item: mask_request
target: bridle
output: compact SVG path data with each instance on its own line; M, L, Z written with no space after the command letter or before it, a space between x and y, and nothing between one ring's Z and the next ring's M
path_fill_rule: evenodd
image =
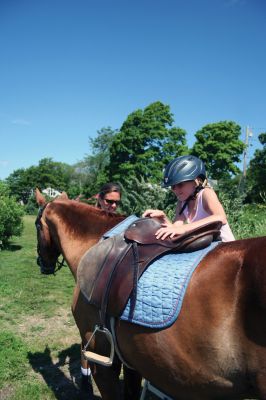
M40 268L41 269L41 273L46 274L54 274L58 271L64 266L66 266L65 259L59 260L59 255L56 260L55 265L53 265L47 266L44 261L41 255L41 249L38 238L39 235L37 235L37 264ZM38 211L37 217L35 221L35 225L38 233L43 229L41 221L43 213L46 207L49 203L44 204L46 205L40 207Z

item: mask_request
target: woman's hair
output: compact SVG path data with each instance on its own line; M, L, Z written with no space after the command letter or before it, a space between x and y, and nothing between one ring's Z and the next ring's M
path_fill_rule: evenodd
M101 187L101 188L98 194L97 208L98 207L100 207L99 200L100 199L104 199L106 194L113 192L116 192L120 194L120 198L122 194L121 187L116 183L110 182L105 184Z

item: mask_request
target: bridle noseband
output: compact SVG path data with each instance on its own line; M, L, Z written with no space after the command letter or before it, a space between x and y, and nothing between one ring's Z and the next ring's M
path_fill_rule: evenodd
M55 265L47 266L44 261L41 255L41 249L38 238L37 236L37 264L40 268L41 269L41 273L46 274L54 274L58 271L64 266L66 266L64 257L60 262L59 255L56 260ZM44 211L46 207L49 203L44 204L46 205L40 207L38 211L37 217L35 221L35 225L37 230L38 233L42 230L42 226L41 219Z

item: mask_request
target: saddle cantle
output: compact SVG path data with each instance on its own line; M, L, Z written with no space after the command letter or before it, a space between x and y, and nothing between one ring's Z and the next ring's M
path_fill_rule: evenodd
M209 223L186 234L181 235L174 240L169 239L161 240L156 239L155 233L161 226L158 220L149 218L140 218L131 224L124 233L109 238L102 241L88 250L82 258L78 267L78 281L82 292L88 301L100 310L102 322L105 321L106 313L110 316L117 317L121 315L125 307L130 296L132 301L132 312L134 309L134 300L136 296L136 290L137 282L144 271L152 261L161 255L171 251L178 252L189 252L201 249L207 247L213 240L217 240L220 234L221 222L217 222Z

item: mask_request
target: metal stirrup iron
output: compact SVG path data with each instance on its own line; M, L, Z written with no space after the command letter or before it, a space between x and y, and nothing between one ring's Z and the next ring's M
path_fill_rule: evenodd
M91 362L102 365L108 367L112 366L114 355L114 345L113 338L111 333L107 328L96 325L94 330L89 340L82 350L82 353L85 359ZM91 351L87 351L87 349L91 341L96 335L96 333L99 333L105 336L110 345L110 354L109 356L105 356L95 353Z

